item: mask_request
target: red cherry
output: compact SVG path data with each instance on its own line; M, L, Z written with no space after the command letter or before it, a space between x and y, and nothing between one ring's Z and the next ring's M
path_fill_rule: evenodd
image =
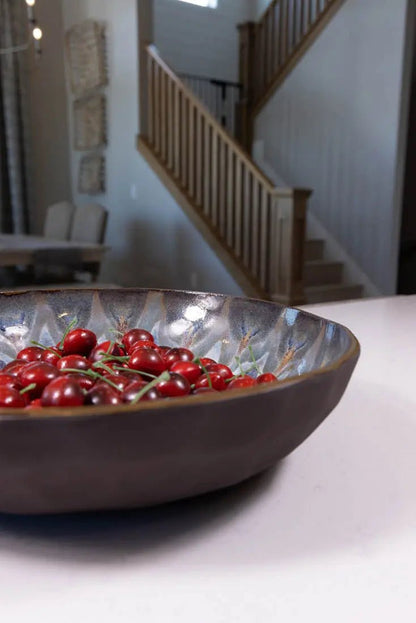
M141 341L145 340L154 343L154 339L151 333L143 329L139 328L135 328L128 331L124 334L121 341L125 348L127 353L129 353L135 343Z
M217 363L214 359L206 357L203 357L199 359L201 365L205 367L209 364L215 364Z
M204 387L194 388L191 393L192 395L196 395L208 393L219 393L213 388L211 388L207 386L208 387Z
M0 406L3 407L18 408L22 408L26 406L26 401L24 397L17 390L10 387L4 386L0 386Z
M103 374L104 378L110 381L117 386L118 392L122 392L132 383L132 379L126 376L117 374ZM107 384L110 388L112 387L108 384ZM113 390L117 391L114 387ZM139 376L138 374L134 376Z
M202 372L202 368L197 364L191 361L175 361L170 367L170 371L177 373L188 379L189 383L193 384L201 376Z
M232 378L234 375L232 371L227 365L219 363L208 363L205 367L208 372L215 372L219 374L226 380Z
M62 351L59 351L58 348L43 349L41 360L56 366L58 362L62 356Z
M98 406L99 405L117 405L122 403L122 400L118 392L110 387L109 385L102 382L103 383L97 383L92 389L88 391L85 397L85 404L90 405Z
M277 377L274 374L270 373L263 373L256 378L256 383L259 384L264 384L273 382L277 381Z
M91 389L94 385L95 383L95 379L80 372L81 373L67 373L65 377L70 378L76 381L82 389L87 391Z
M54 379L46 386L42 393L41 402L43 407L47 407L56 406L60 407L75 406L81 406L84 402L84 394L81 388L75 379L65 375Z
M171 365L177 361L192 361L194 358L194 354L190 350L185 348L176 347L171 349L163 356L170 370Z
M33 346L22 349L17 355L17 359L22 360L26 362L32 362L40 360L42 358L43 350L45 350L41 348L36 346Z
M123 402L129 403L136 398L137 393L143 389L148 383L148 382L141 379L137 379L129 384L122 393L121 395Z
M167 369L167 364L157 350L148 348L139 348L134 350L128 361L128 364L130 368L157 376Z
M247 375L243 375L237 377L231 381L228 385L228 389L232 389L243 388L249 387L255 385L256 383L255 379Z
M215 372L209 372L208 374L204 374L199 377L195 383L195 388L197 389L203 387L211 387L215 390L220 391L224 391L227 387L225 380L221 375ZM208 379L209 376L210 382Z
M136 342L135 342L127 352L130 356L137 348L145 348L143 347L154 348L155 350L159 350L156 344L150 340L140 340Z
M29 410L35 408L42 408L41 398L37 398L33 400L28 404L25 406L26 410Z
M157 384L157 388L161 395L165 397L175 397L182 396L186 395L190 393L190 384L188 380L184 377L174 372L170 372L170 379L166 381L162 381Z
M17 377L21 368L23 368L26 364L26 362L22 360L14 360L10 362L3 368L2 373L6 373Z
M116 343L109 341L104 341L94 347L89 356L89 360L92 362L97 362L104 358L112 355L117 356L121 356L125 355L124 351L121 346Z
M18 377L11 374L6 373L2 372L1 374L0 372L0 387L6 387L17 390L21 389L21 385L18 380Z
M19 381L23 388L35 383L34 389L30 390L29 394L31 399L39 397L42 393L43 389L53 380L57 378L60 374L56 367L48 363L40 361L35 361L28 364L21 369L18 376Z
M63 343L62 348L65 355L75 354L88 356L97 343L97 339L95 333L87 329L79 328L69 331L65 337Z
M91 365L87 358L83 356L74 354L72 355L68 355L60 358L56 366L58 370L63 371L68 368L70 368L84 371L89 369Z

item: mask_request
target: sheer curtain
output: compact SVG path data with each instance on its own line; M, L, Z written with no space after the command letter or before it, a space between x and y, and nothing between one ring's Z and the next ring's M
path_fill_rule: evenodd
M28 118L27 110L28 104L28 49L19 49L19 46L25 47L29 35L25 0L0 0L0 231L12 233L27 233L29 225ZM18 50L5 52L11 48Z

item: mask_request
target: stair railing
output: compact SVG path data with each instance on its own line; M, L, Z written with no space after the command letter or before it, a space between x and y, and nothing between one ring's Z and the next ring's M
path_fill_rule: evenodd
M256 166L247 154L163 60L154 46L147 46L147 120L139 138L151 151L204 221L209 224L218 241L238 264L250 280L258 284L257 295L289 304L299 304L304 301L303 274L306 207L310 191L301 189L276 188Z
M273 0L258 22L249 22L239 25L240 41L240 81L243 85L243 98L245 105L244 115L248 126L270 96L288 74L342 4L344 0ZM251 128L244 128L242 142L249 150L251 141Z

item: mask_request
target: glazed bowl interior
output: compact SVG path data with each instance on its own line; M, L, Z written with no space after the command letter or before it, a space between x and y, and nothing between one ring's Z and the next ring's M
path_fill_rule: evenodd
M222 295L179 291L141 290L81 290L37 291L0 295L0 367L15 358L19 350L33 341L52 346L58 343L70 322L76 320L76 325L93 330L100 341L106 339L115 340L118 333L138 326L152 332L157 343L170 346L184 346L192 350L196 356L210 357L228 365L236 372L253 368L253 357L260 372L273 372L282 381L321 371L339 363L358 346L354 336L345 328L333 322L306 313L300 310L269 302Z

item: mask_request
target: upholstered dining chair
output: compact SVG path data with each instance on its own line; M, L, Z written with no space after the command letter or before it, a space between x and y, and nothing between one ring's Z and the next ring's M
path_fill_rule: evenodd
M63 240L69 239L71 231L73 218L75 210L75 206L69 201L63 201L50 205L47 209L44 223L43 234L45 237Z
M85 242L102 244L104 241L107 223L108 213L107 209L98 203L91 203L77 206L74 213L70 235L70 240L81 242Z

